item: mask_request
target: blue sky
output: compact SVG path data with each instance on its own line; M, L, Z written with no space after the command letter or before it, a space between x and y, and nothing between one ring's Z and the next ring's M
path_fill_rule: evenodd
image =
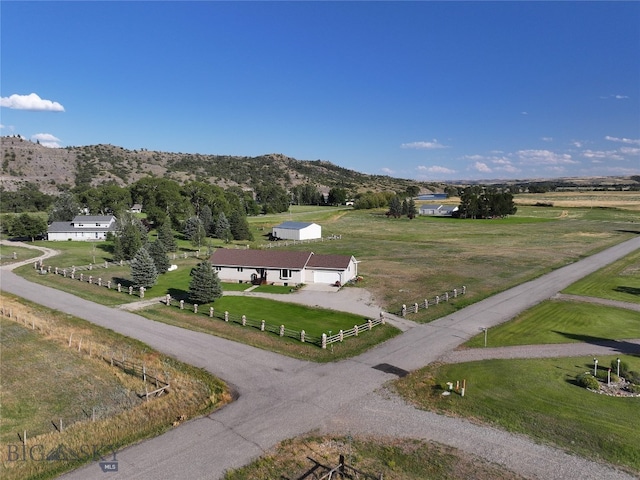
M426 181L640 174L640 2L169 2L19 2L1 1L1 134L18 135L54 147L107 143L131 149L251 156L278 152L302 160L325 160L357 171Z

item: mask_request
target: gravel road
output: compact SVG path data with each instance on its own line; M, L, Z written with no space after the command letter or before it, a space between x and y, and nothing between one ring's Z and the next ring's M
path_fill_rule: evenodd
M226 470L244 465L284 439L318 430L338 434L359 432L433 439L482 456L529 478L560 479L629 479L634 477L607 466L536 443L524 437L415 409L381 387L396 375L378 367L383 364L406 370L413 370L447 356L484 326L491 327L552 296L573 282L639 248L639 236L607 250L487 299L426 325L405 324L406 332L354 358L322 365L292 359L208 335L150 321L132 313L95 304L53 289L30 283L3 268L2 289L138 339L157 349L208 371L226 380L239 394L238 400L207 417L188 422L162 435L118 452L119 472L109 474L110 479L187 478L221 478ZM62 476L71 479L106 478L96 463ZM322 297L319 291L314 299L318 305L338 305L338 296ZM365 300L360 308L380 311Z

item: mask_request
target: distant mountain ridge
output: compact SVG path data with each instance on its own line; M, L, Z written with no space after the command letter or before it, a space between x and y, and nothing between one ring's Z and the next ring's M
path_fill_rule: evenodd
M309 182L317 186L320 191L326 191L334 187L344 188L351 192L364 191L405 191L408 186L418 186L422 192L443 192L444 185L437 182L429 183L378 175L370 175L347 169L323 160L299 160L277 153L254 157L164 152L145 150L130 150L107 144L59 148L49 148L16 136L3 136L1 140L2 159L0 171L0 184L6 191L14 191L25 182L37 183L43 193L53 194L81 185L95 186L108 183L126 186L148 176L172 179L181 184L190 181L203 181L224 187L235 186L250 189L261 183L274 182L286 188Z

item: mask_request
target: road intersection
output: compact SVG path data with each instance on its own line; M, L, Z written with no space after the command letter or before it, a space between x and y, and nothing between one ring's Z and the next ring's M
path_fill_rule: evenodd
M221 478L226 470L242 466L285 439L310 432L353 433L407 437L439 441L503 465L529 478L564 479L618 479L635 478L615 469L538 444L524 437L415 409L387 391L383 385L397 376L377 367L383 363L409 372L437 360L477 333L480 327L490 327L508 320L520 312L556 294L571 283L640 248L640 236L491 297L429 324L418 325L356 357L329 364L318 364L294 359L209 335L151 321L130 312L99 305L53 289L28 282L3 268L0 288L38 303L76 316L144 342L153 348L204 369L226 381L239 396L235 402L208 416L190 421L162 435L118 452L119 472L109 474L109 479L184 478ZM90 464L62 477L70 479L105 478L97 464Z

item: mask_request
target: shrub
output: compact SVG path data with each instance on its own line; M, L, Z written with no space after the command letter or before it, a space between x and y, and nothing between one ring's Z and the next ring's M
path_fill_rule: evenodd
M625 379L629 382L633 384L640 385L640 372L632 371L628 371L630 372L626 372L626 374ZM622 369L621 372L622 374Z
M627 363L628 362L621 361L620 364L620 376L625 377L626 379L628 372L629 374L629 367ZM613 359L610 364L612 371L617 371L618 366L617 364L617 360Z
M590 389L595 390L599 390L599 383L597 379L589 372L585 372L576 376L576 381L579 386Z
M629 385L628 390L632 393L636 394L640 394L640 385L636 384L631 384L633 385Z

